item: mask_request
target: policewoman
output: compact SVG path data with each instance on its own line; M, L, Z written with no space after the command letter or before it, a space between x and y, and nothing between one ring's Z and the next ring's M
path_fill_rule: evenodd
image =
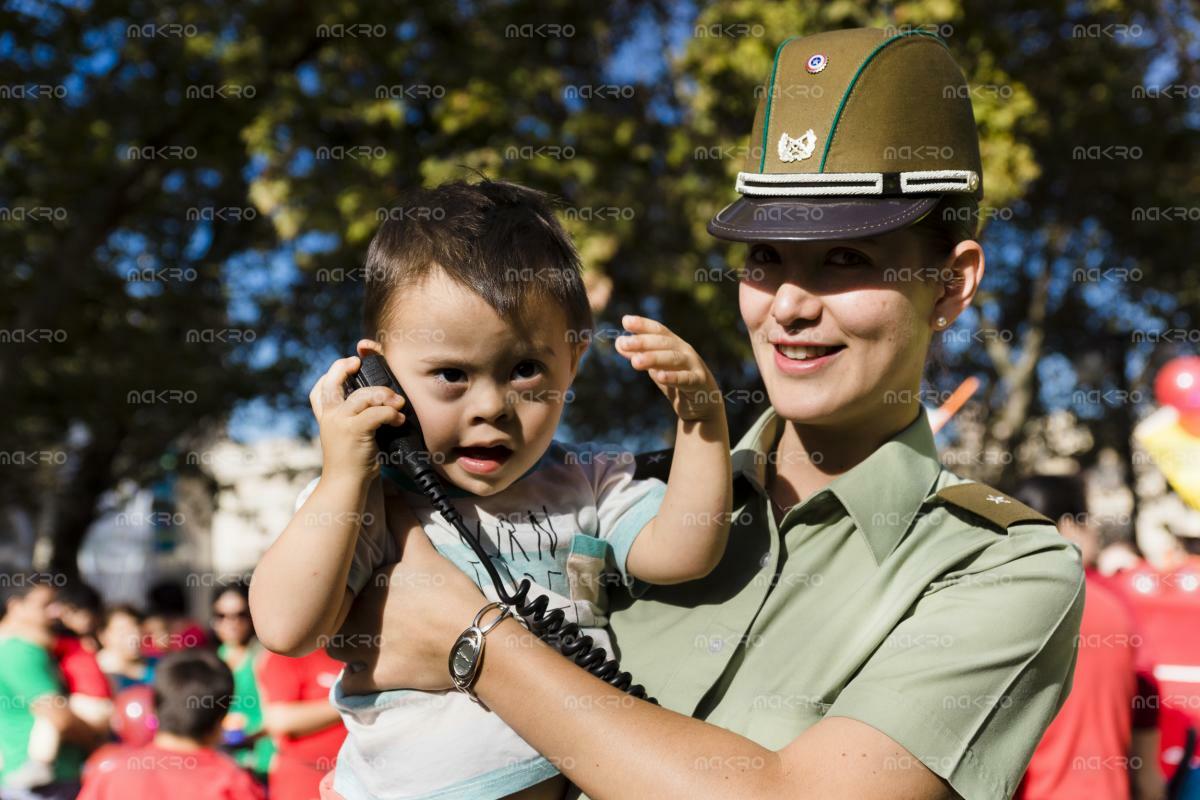
M474 692L590 798L1006 798L1012 795L1037 743L1069 692L1083 602L1083 573L1078 554L1047 519L1003 492L956 476L941 466L919 392L930 344L970 303L984 274L984 254L972 235L982 180L977 135L964 77L941 40L925 33L854 29L789 39L778 48L752 130L750 154L735 186L741 196L709 222L710 234L750 246L739 286L739 305L771 405L734 448L735 518L726 554L716 570L700 581L614 593L610 618L623 665L662 705L632 699L569 663L510 618L489 632ZM373 668L376 684L448 689L447 654L484 601L476 587L418 537L411 536L388 595L381 611L385 646Z

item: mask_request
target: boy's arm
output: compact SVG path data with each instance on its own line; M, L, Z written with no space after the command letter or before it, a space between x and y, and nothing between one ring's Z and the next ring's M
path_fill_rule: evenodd
M669 584L698 579L712 571L724 553L729 531L732 500L732 473L728 426L724 411L724 398L711 374L694 349L659 322L627 314L622 322L634 335L617 338L617 351L631 360L633 367L647 372L671 402L679 419L672 463L665 496L656 516L645 525L634 541L626 559L626 572L648 583Z
M626 563L626 571L641 580L653 584L669 584L698 579L710 573L720 561L726 546L730 524L732 496L731 487L732 480L728 426L723 414L718 418L701 422L679 421L676 441L666 492L657 515L644 527L631 546Z
M257 636L268 649L289 656L305 655L316 648L322 638L335 632L349 605L345 589L361 526L372 521L363 514L373 479L378 473L375 431L383 424L403 425L404 398L383 386L362 387L343 397L343 384L361 365L358 356L336 360L310 391L310 403L320 428L323 468L317 486L261 560L251 579L250 605Z
M318 647L321 639L334 633L344 619L353 598L346 585L366 502L368 485L355 478L341 479L323 475L316 487L260 561L253 574L250 589L250 606L257 636L267 649L280 654L295 657L306 655Z

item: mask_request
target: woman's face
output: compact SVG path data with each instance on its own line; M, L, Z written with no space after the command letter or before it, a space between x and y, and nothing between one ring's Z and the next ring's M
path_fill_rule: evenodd
M223 644L243 645L251 638L253 631L249 607L245 598L237 591L226 591L217 598L212 607L212 627L217 636Z
M902 230L870 239L821 242L776 242L751 244L739 288L740 310L751 337L754 355L773 407L785 420L818 426L864 425L872 429L905 424L913 414L942 284L936 274L941 264L929 261L918 235Z
M128 660L136 660L140 655L142 635L138 620L129 614L121 613L115 613L110 616L107 624L100 634L101 643L107 649L112 649Z

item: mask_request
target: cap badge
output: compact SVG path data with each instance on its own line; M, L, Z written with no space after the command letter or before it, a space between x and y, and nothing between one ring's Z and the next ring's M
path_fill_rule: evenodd
M823 54L815 54L810 56L806 64L806 70L811 74L816 74L822 71L826 68L828 61L827 57Z
M787 163L806 159L812 156L815 149L816 137L814 130L810 128L801 136L797 138L791 137L784 131L778 143L778 156L781 161Z

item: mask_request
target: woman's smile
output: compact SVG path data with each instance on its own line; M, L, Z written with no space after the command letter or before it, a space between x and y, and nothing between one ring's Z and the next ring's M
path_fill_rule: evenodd
M779 371L787 375L807 375L819 371L834 362L842 352L846 349L844 345L811 347L782 344L775 344L775 364Z

